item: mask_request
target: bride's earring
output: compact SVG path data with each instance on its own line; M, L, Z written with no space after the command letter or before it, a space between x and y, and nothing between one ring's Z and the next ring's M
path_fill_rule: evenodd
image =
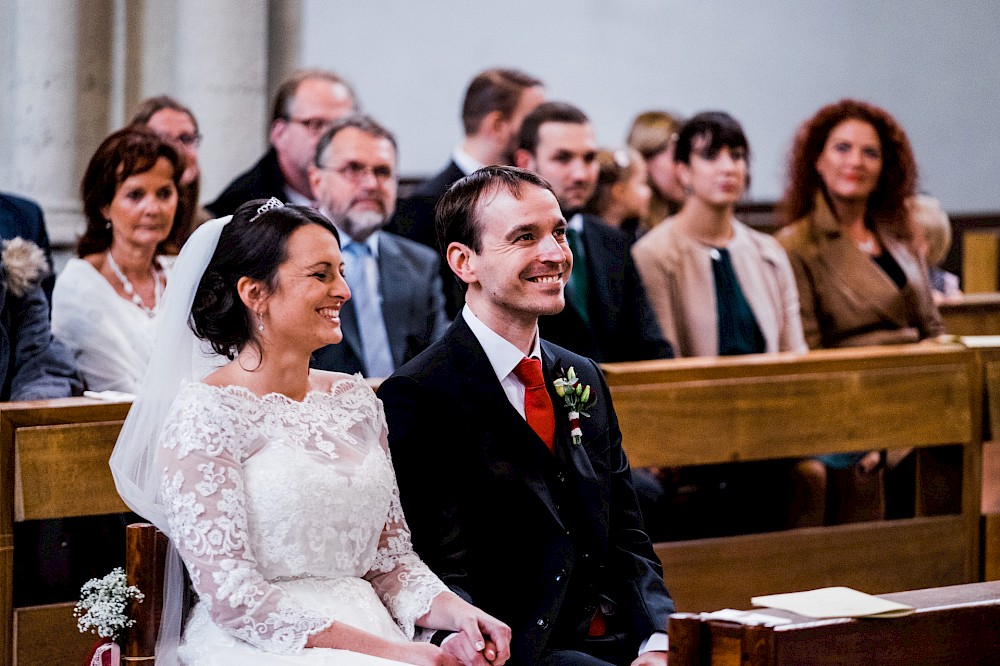
M263 332L265 328L264 326L263 319L263 315L260 311L257 314L259 321L257 328L259 332Z

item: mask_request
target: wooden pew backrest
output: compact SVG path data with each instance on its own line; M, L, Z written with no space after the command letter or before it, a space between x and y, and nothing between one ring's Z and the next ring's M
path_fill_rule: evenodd
M918 448L918 518L872 522L713 539L655 544L679 610L700 611L749 606L749 596L844 584L874 594L979 580L982 382L977 353L958 345L927 344L743 357L684 359L604 366L632 466L682 466L783 458L801 458L826 453L898 447ZM951 447L923 451L943 444Z
M78 633L72 614L74 602L14 609L12 604L14 543L13 524L17 521L107 514L127 510L115 491L107 462L130 403L111 403L83 398L0 404L0 520L0 665L47 663L78 663L97 637Z

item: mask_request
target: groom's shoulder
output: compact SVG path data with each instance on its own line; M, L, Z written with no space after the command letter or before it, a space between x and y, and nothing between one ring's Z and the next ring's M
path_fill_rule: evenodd
M592 372L600 373L597 363L588 357L578 354L560 346L543 339L541 342L543 352L553 359L555 363L565 369L572 367L578 372Z
M431 381L438 377L453 375L457 357L469 344L457 329L454 322L446 331L444 335L396 370L390 378L409 378L420 382Z

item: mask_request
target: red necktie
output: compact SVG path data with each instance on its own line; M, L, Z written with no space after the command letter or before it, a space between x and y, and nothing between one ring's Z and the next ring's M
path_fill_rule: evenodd
M555 415L551 399L546 389L540 359L526 358L522 359L513 371L515 375L525 386L525 399L524 408L526 421L547 446L550 451L554 451L555 421Z

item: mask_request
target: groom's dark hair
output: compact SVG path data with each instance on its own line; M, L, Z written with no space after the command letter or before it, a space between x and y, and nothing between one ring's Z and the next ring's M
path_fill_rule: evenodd
M502 191L520 200L523 185L527 184L552 192L552 187L545 179L530 171L508 166L489 166L480 169L454 183L436 205L435 223L439 250L445 263L447 247L453 242L464 244L478 254L481 250L481 227L479 218L483 207L491 201Z

